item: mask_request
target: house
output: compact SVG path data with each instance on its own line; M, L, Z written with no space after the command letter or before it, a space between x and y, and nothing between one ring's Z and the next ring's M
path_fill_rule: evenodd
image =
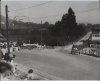
M99 48L100 48L100 27L96 27L91 29L92 33L90 39L90 47Z

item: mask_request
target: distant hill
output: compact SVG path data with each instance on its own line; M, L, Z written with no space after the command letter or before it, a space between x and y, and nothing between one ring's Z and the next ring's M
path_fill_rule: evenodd
M1 29L5 29L6 27L6 17L5 17L1 15ZM9 23L10 23L14 20L11 19L9 19Z
M12 19L9 19L9 28L12 29L31 29L42 30L40 29L46 30L46 29L51 26L53 25L48 25L48 27L44 24L43 25L35 23L29 22L16 21ZM4 29L6 28L6 17L2 16L1 17L1 28Z

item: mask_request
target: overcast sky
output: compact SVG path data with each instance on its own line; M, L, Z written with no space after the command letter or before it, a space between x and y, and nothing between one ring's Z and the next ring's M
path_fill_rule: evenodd
M100 25L100 15L99 2L98 0L94 1L69 1L71 0L63 1L28 1L30 0L24 1L17 1L11 0L13 1L2 1L1 5L2 9L1 7L1 13L4 17L5 15L5 6L7 3L8 7L9 12L10 10L9 15L9 17L14 19L15 16L26 16L28 17L17 17L17 20L20 19L24 18L23 19L23 21L29 22L29 21L37 23L40 23L42 19L43 22L48 21L50 23L54 23L59 20L61 20L62 15L68 12L68 8L70 7L74 10L76 17L77 22L80 23L97 23L95 24L99 23ZM43 5L38 5L41 4ZM36 6L37 5L39 6ZM31 7L32 6L34 7ZM17 11L14 11L15 10Z

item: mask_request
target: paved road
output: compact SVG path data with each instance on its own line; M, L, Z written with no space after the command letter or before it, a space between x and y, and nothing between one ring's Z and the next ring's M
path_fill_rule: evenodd
M71 80L96 80L100 79L100 60L85 56L79 55L73 55L66 53L65 54L60 52L61 51L51 49L39 50L35 49L37 50L32 50L30 51L26 50L14 53L16 54L15 62L19 63L23 65L27 66L31 68L34 68L44 73L45 76L50 75L52 75L52 79L56 79Z

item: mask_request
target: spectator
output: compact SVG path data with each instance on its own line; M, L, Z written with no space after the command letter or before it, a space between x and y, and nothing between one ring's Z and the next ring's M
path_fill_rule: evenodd
M10 53L10 55L6 54L4 57L4 61L5 59L7 63L8 62L12 67L13 74L15 71L15 67L13 62L13 58L15 58L15 55L11 55Z
M9 80L5 77L8 75L8 71L9 73L12 67L11 66L11 65L5 62L0 62L0 74L1 76L0 77L1 81L4 80L2 81L7 81Z
M27 80L34 80L35 76L34 72L31 68L28 72L27 76Z
M3 54L0 48L0 61L1 61L3 57Z
M1 49L1 50L3 54L4 57L7 51L6 48L6 46L3 46Z

